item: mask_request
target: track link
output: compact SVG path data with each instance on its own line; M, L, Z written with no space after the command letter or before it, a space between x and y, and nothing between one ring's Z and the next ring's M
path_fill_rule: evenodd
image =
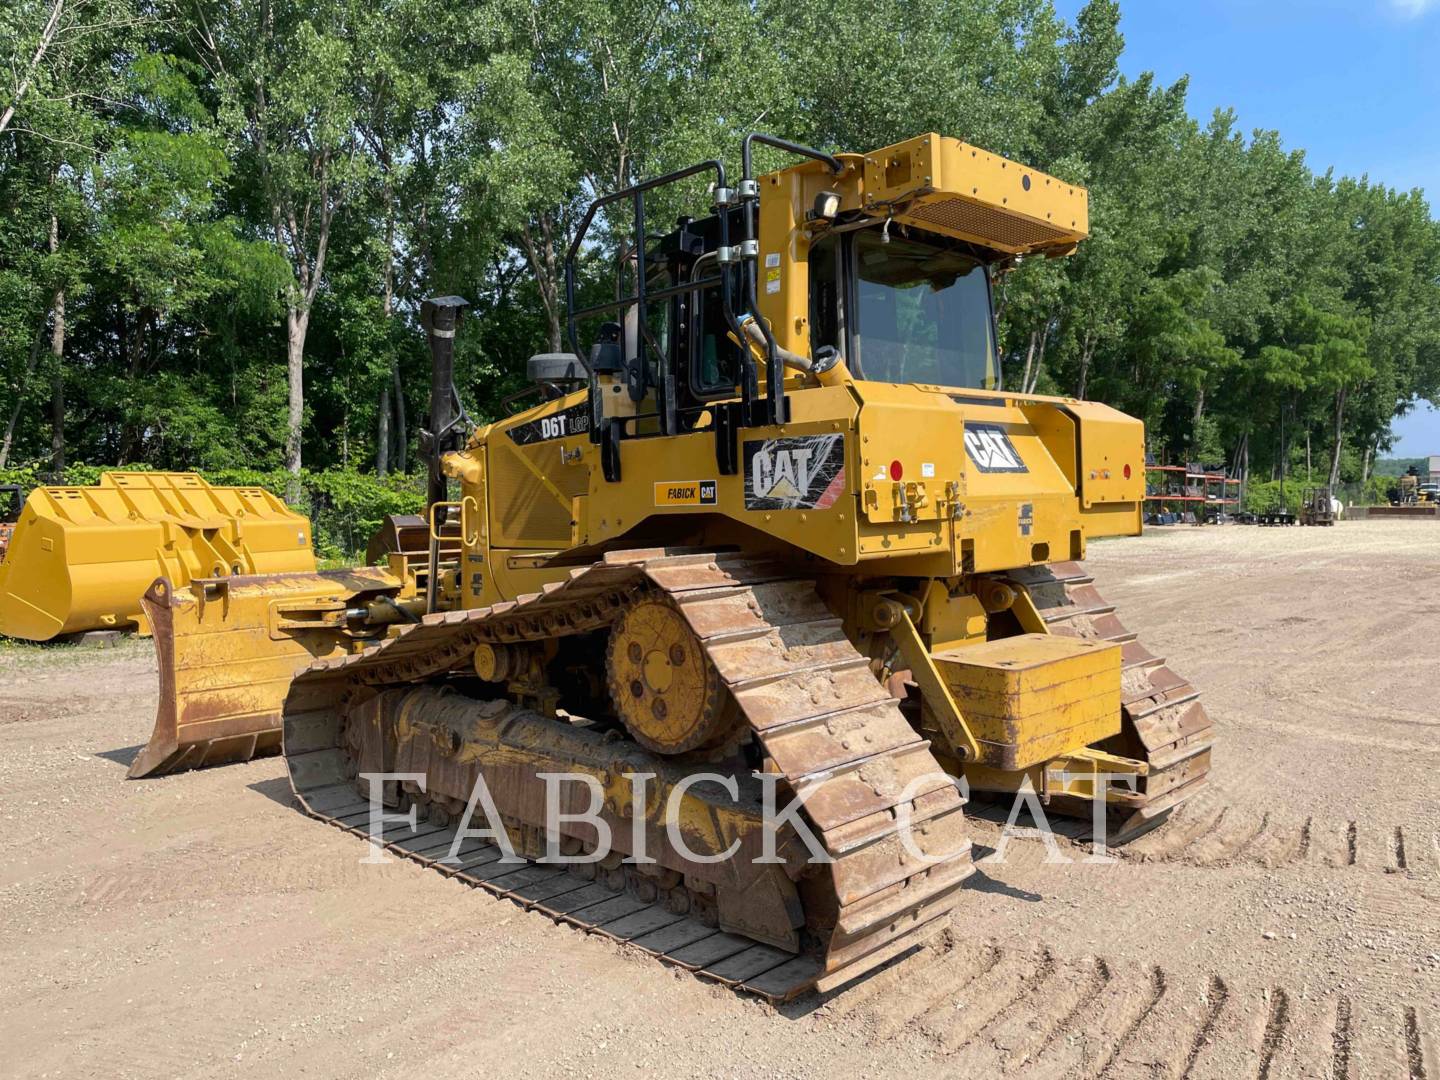
M601 562L573 569L568 579L490 608L436 614L361 653L317 661L294 681L285 709L286 755L294 792L308 813L363 835L367 825L360 796L343 778L340 719L353 692L419 684L467 669L477 644L538 641L604 629L641 595L660 595L678 608L724 681L773 769L804 799L804 815L832 861L823 865L834 902L824 921L828 939L822 955L797 955L672 917L658 927L640 900L584 893L585 883L577 880L563 911L533 889L571 884L554 880L563 868L537 865L522 879L463 866L450 873L571 923L628 940L672 963L773 999L787 999L812 987L829 990L914 947L943 925L973 867L960 796L954 785L817 595L812 580L798 579L782 564L711 554L668 554L663 548L611 553ZM418 861L434 863L444 829L435 826L429 836L408 838L391 846ZM900 832L908 818L917 852L906 849ZM470 855L488 866L491 853L477 848ZM677 948L661 947L703 931Z
M1115 822L1109 840L1122 844L1159 825L1176 807L1200 793L1208 780L1214 727L1199 699L1199 691L1170 668L1164 659L1150 652L1120 620L1115 606L1106 602L1080 564L1069 562L1014 572L1011 576L1026 587L1050 633L1116 643L1122 648L1122 732L1113 748L1116 753L1145 760L1151 768L1140 784L1147 801L1142 807Z

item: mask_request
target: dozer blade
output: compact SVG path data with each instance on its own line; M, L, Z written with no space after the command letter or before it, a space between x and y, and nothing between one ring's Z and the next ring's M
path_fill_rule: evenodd
M353 651L378 639L355 639L344 632L347 611L380 595L396 595L401 584L379 567L351 570L247 576L195 580L189 588L175 589L167 578L158 578L143 595L142 607L153 628L159 674L159 697L155 727L149 742L130 766L129 778L161 775L206 766L239 762L280 752L281 710L293 676L314 659Z

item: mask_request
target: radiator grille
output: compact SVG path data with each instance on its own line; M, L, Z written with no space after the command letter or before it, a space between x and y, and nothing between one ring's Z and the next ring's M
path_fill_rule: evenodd
M491 443L489 458L490 510L494 543L503 546L531 546L544 547L567 546L571 538L571 498L587 492L588 474L584 468L562 465L559 443L542 443L521 447L511 446L502 435ZM523 455L565 496L563 502L535 476L519 455Z

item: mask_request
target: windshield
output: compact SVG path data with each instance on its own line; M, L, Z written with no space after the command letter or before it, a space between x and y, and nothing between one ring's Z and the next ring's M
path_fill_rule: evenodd
M946 386L995 389L990 290L985 267L969 255L921 243L892 233L886 243L879 229L867 229L854 234L856 310L853 322L861 377L868 380L901 383L932 383Z

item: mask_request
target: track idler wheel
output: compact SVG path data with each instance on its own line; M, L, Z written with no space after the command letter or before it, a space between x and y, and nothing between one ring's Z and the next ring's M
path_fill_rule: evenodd
M741 722L735 702L690 626L675 606L661 599L645 598L630 605L612 627L607 656L608 685L615 708L631 736L645 748L661 754L672 755L721 749L733 741Z

